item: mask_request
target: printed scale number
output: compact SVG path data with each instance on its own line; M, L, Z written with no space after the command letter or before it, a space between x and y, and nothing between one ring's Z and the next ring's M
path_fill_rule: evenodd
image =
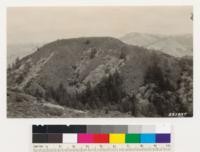
M169 144L76 144L53 144L33 144L33 152L171 152L171 145Z

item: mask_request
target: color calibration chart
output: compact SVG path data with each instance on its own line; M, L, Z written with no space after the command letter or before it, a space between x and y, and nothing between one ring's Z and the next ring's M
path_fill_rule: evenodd
M171 125L162 125L69 125L71 126L63 125L32 125L32 144L33 152L172 152L172 132Z

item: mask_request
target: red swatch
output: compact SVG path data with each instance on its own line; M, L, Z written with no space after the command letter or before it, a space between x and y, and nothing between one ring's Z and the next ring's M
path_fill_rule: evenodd
M109 134L93 134L93 143L109 143Z

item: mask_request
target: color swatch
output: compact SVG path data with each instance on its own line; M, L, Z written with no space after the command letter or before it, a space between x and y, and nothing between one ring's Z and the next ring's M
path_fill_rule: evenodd
M141 139L140 141L141 138L141 135L139 134L126 134L126 141L124 142L129 143L140 143Z
M125 143L125 140L126 134L109 134L109 143L112 143L110 144L115 143L113 144Z
M171 143L171 126L161 125L159 129L158 126L148 125L133 125L129 126L121 125L73 125L69 126L63 125L51 125L39 126L33 125L32 130L33 136L32 134L32 139L33 143L67 143L65 144L77 143L81 144L86 143L98 143L121 144L125 143L129 144L144 143L144 144L149 143Z

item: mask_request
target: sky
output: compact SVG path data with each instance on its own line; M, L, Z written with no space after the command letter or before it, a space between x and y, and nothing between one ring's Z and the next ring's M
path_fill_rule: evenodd
M192 33L193 30L192 25L192 21L190 18L192 11L192 6L120 6L89 6L81 6L77 7L11 7L7 8L7 36L8 44L29 43L37 43L53 41L59 39L76 37L97 36L110 36L118 38L128 33L133 32L146 33L159 34L176 35L183 34Z

